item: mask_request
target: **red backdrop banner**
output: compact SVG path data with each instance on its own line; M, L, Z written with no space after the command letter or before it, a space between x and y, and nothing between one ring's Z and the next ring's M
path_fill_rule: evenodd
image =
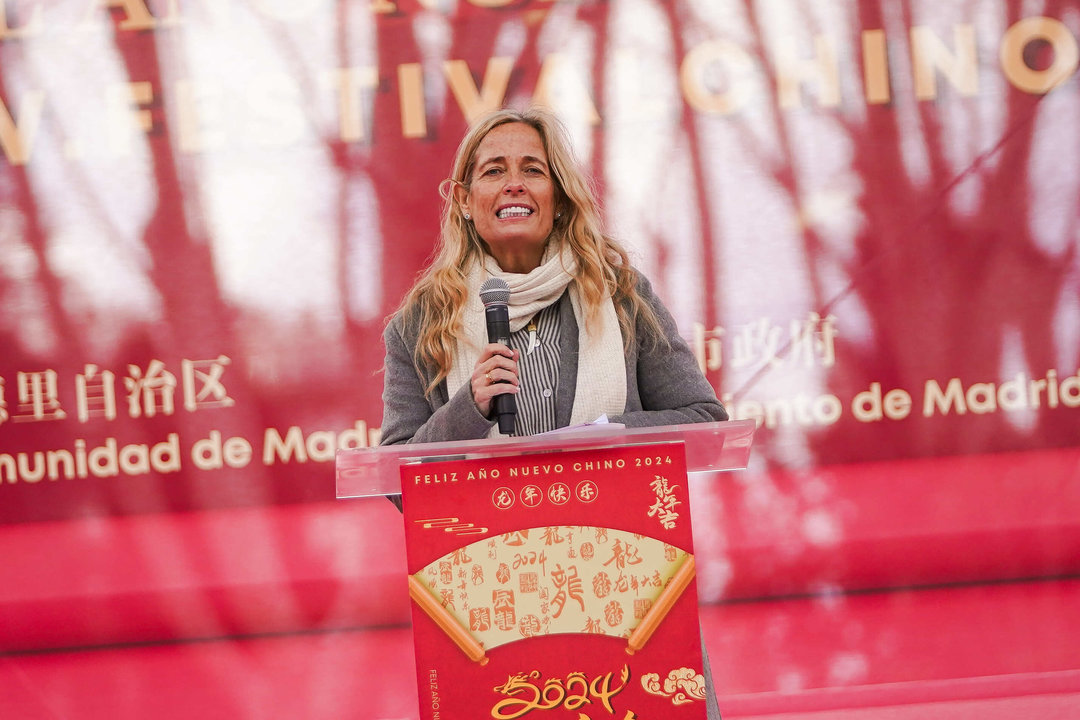
M662 294L733 417L757 419L755 476L877 462L940 460L943 483L956 468L947 458L996 455L1022 469L1023 452L1074 449L1080 436L1080 260L1078 256L1080 11L1075 3L952 5L928 2L747 3L380 0L361 2L72 2L0 4L0 522L330 500L335 449L376 444L381 414L381 329L433 249L441 201L437 190L468 121L487 108L541 101L559 112L597 185L609 227Z

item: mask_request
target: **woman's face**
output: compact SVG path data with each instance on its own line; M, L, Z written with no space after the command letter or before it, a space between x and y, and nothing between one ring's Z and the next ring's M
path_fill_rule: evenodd
M477 149L468 193L462 189L458 199L464 211L471 215L475 229L503 270L507 272L526 273L536 268L540 263L546 241L552 231L554 220L555 190L547 157L538 131L529 125L517 121L495 127L483 139Z

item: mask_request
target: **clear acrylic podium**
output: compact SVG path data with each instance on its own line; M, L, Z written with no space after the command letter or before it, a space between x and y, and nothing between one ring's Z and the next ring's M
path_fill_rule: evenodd
M406 551L406 576L412 612L420 720L473 717L512 719L548 710L562 711L559 717L665 718L669 720L704 720L710 687L702 655L687 475L746 468L755 424L747 420L642 428L597 424L526 437L399 445L338 451L336 471L338 499L401 495Z
M479 457L496 457L532 453L543 453L661 442L682 442L685 447L687 470L689 474L746 469L756 423L752 419L643 428L626 428L620 425L593 425L527 437L471 440L439 443L409 444L339 450L336 456L336 496L340 499L392 495L400 493L400 464L424 460Z

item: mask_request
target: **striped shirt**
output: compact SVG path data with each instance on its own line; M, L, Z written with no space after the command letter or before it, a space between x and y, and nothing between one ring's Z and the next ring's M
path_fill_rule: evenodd
M517 395L517 416L513 435L518 436L532 435L557 429L556 404L561 335L559 302L557 301L542 309L520 330L511 334L510 347L520 352L518 363L520 389Z

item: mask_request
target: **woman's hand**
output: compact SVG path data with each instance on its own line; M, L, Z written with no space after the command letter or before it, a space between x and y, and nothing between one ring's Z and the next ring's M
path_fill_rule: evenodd
M518 369L517 364L518 352L498 343L490 343L484 347L471 375L471 389L474 402L484 417L490 417L492 408L492 399L497 395L507 393L517 393L519 389Z

